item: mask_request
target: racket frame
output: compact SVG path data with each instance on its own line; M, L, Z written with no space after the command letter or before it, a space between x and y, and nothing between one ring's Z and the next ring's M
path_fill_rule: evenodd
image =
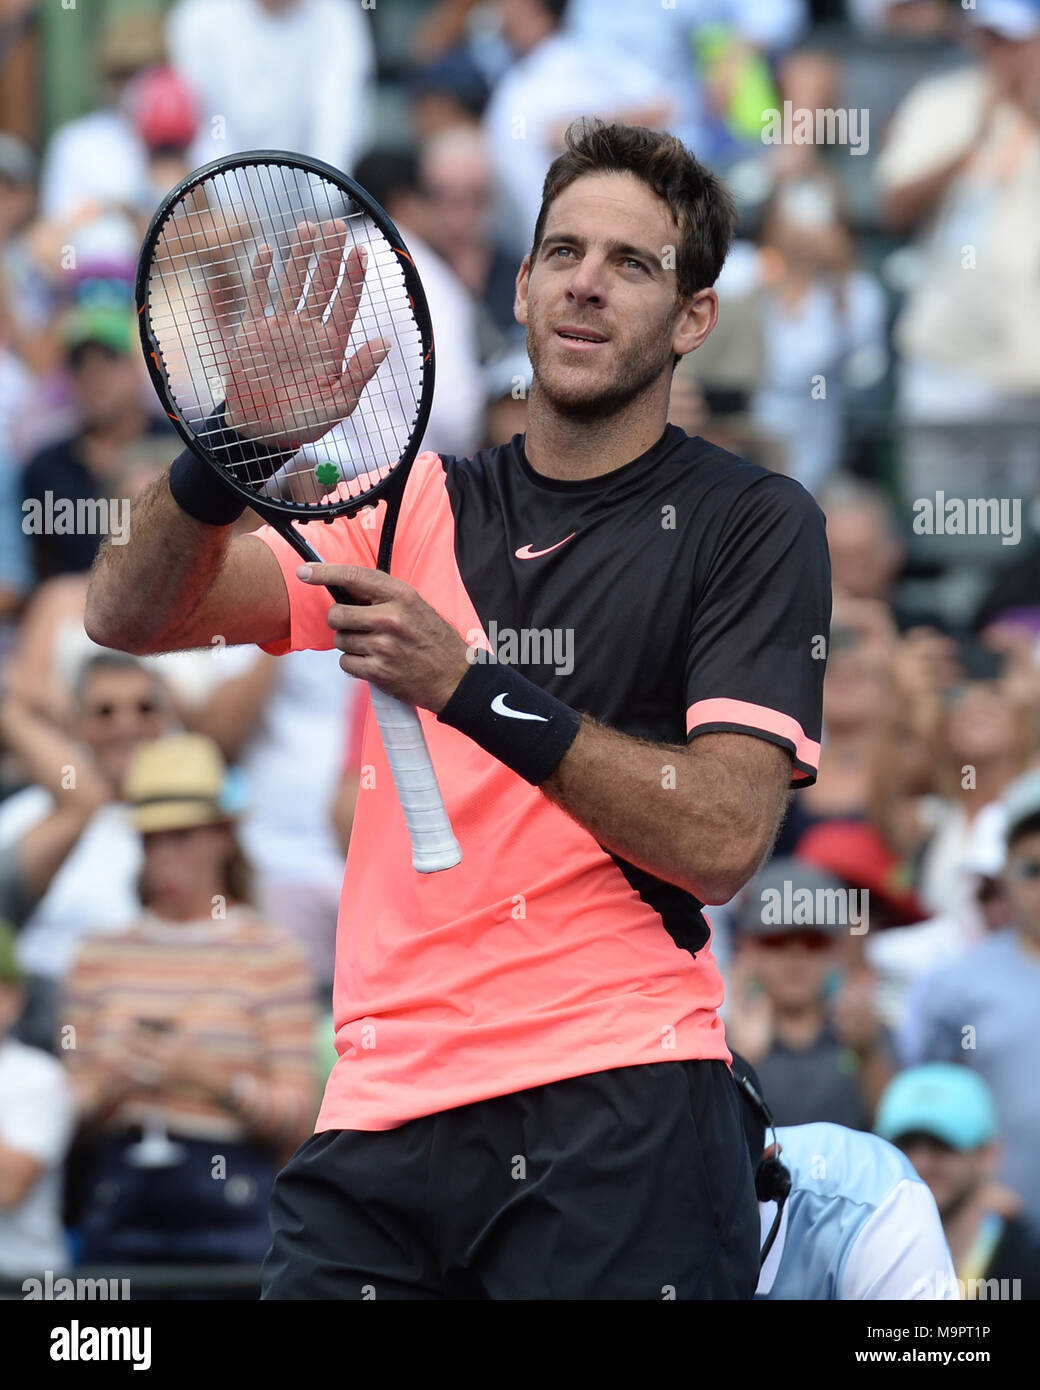
M164 197L151 221L142 244L135 281L135 300L140 338L151 381L173 425L187 445L214 468L223 482L241 496L264 520L275 524L276 514L304 522L353 515L365 507L403 493L404 482L426 430L433 399L435 364L433 332L427 299L414 262L400 234L385 210L355 181L324 162L306 156L278 150L257 150L218 158L191 172ZM398 257L422 346L422 383L420 397L406 448L388 475L359 497L318 504L262 496L223 467L220 461L198 440L169 389L165 373L160 364L161 350L148 322L148 295L152 255L162 230L177 204L194 188L231 169L274 163L286 165L323 177L339 187L370 217Z
M355 181L324 162L287 151L257 150L219 158L191 172L164 197L149 224L138 260L135 289L139 333L151 381L171 421L188 447L212 468L223 483L237 493L250 508L275 528L306 562L325 563L293 523L331 522L339 517L350 517L382 500L388 504L380 539L377 568L389 573L393 537L411 463L417 455L428 422L433 396L435 362L432 327L426 295L411 255L387 212ZM230 169L280 163L325 178L343 191L374 223L397 256L422 344L422 381L420 397L406 448L390 473L361 496L328 503L312 504L262 496L238 479L199 441L173 396L160 362L161 350L148 319L149 284L153 251L172 212L190 191ZM370 684L370 695L412 840L414 869L425 874L453 867L461 861L461 851L450 827L416 710ZM413 764L403 777L414 777L416 760L420 773L429 772L420 791L428 804L420 809L435 822L429 835L415 832L406 804L407 794L390 725L405 729ZM328 591L336 602L354 606L357 602L340 586L328 585Z

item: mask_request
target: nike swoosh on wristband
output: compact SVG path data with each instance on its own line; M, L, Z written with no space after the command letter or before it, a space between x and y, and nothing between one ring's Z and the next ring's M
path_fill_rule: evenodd
M574 538L577 533L573 533L554 545L542 550L534 551L529 544L522 546L514 552L516 558L523 560L527 560L541 557L550 553Z
M549 722L547 718L532 713L514 710L507 707L504 702L508 692L502 692L491 702L491 708L495 713L516 719L529 720L536 720L542 722Z

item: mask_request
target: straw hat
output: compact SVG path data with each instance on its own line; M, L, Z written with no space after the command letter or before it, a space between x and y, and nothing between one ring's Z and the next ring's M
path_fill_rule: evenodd
M105 25L97 42L96 50L98 66L105 77L112 78L124 77L163 61L165 52L164 25L160 15L144 11L119 14Z
M130 803L132 824L141 834L225 823L232 818L222 799L227 769L216 743L200 734L174 734L143 745L136 753L124 785L124 797Z

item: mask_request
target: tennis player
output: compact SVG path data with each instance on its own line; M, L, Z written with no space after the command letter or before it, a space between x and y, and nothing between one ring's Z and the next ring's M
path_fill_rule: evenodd
M336 648L343 669L418 707L463 862L437 875L412 871L408 835L373 720L365 733L364 777L343 883L334 1005L338 1054L313 1136L297 1151L275 1185L265 1298L752 1298L758 1274L758 1210L719 1008L723 992L701 906L728 901L770 849L791 788L816 777L830 586L823 516L802 487L666 424L673 363L705 341L717 320L716 280L733 236L734 205L719 181L670 135L583 121L549 170L531 251L519 269L515 299L534 371L527 433L467 460L423 452L409 474L389 575L376 572L382 508L320 528L325 564L305 566L270 528L232 541L220 480L201 464L191 485L160 480L135 507L127 546L106 548L92 576L86 628L97 641L137 652L253 641L270 653ZM325 583L347 587L359 606L331 604ZM293 419L287 399L270 413Z

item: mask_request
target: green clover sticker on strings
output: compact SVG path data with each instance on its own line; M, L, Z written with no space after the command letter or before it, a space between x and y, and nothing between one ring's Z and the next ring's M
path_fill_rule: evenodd
M331 487L340 481L341 474L338 466L333 461L325 461L317 466L314 471L317 481L324 486Z

